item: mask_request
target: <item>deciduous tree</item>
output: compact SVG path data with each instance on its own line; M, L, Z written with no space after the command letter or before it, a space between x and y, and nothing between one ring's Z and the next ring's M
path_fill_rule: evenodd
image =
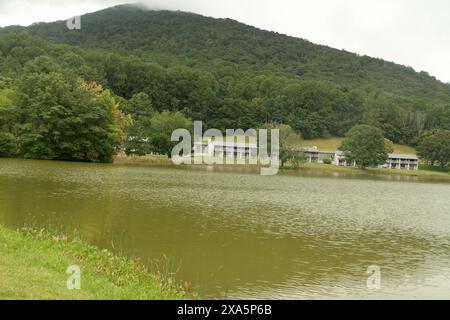
M356 162L359 167L364 168L381 165L387 161L388 157L386 150L385 142L383 134L381 130L377 128L365 125L354 126L347 134L341 148L344 153L345 157L348 162Z

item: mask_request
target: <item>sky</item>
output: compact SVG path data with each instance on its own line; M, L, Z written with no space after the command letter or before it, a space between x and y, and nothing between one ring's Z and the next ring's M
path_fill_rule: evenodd
M387 60L413 67L417 71L426 71L440 80L450 83L450 1L445 0L266 0L140 0L151 8L188 11L218 18L231 18L259 28L306 39L315 43ZM0 0L0 26L14 25L28 25L35 22L59 20L123 3L133 3L138 1L116 0Z

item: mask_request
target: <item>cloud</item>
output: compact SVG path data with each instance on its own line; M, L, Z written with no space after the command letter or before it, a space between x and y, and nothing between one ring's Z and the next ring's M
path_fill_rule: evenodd
M125 0L76 0L72 1L44 0L17 0L13 1L0 1L0 26L15 25L29 25L35 22L47 22L59 20L93 11L99 10L103 8L123 3Z
M414 67L418 71L425 70L442 80L450 82L450 65L447 61L450 54L450 20L447 15L450 10L450 1L443 0L330 0L159 0L142 0L150 8L188 11L219 18L231 18L261 28L307 39L313 42L357 53L381 58ZM53 21L123 3L133 3L137 1L115 0L79 0L75 1L39 0L0 1L0 25L20 24L25 25L40 21Z

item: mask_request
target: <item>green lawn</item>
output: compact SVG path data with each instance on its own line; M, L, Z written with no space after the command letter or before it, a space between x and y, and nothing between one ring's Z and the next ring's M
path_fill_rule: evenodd
M413 147L402 145L394 144L394 153L400 154L415 155L417 154L417 152Z
M344 138L333 137L335 138L323 139L303 140L301 143L301 147L311 147L316 146L321 150L328 151L332 151L337 150L342 144ZM417 151L413 148L408 146L395 144L394 147L394 153L403 154L410 154L415 155Z
M58 299L95 299L114 299L143 299L147 300L166 299L182 299L187 296L182 292L182 288L174 285L175 281L166 281L159 277L152 274L141 264L82 243L78 241L69 241L61 238L20 231L14 231L6 229L0 226L0 299ZM78 265L81 269L81 290L67 290L67 280L70 275L65 272L70 265Z

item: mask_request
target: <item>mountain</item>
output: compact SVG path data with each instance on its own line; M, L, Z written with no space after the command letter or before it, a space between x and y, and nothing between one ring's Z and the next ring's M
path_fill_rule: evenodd
M228 19L215 19L185 12L153 11L130 5L121 5L81 16L81 30L68 30L65 21L35 24L29 27L16 27L0 28L0 116L2 111L2 104L12 106L14 101L21 101L22 109L35 102L32 94L26 99L21 98L33 79L45 79L59 83L65 80L66 96L74 93L67 88L77 87L76 81L88 83L84 88L98 88L97 84L110 91L121 107L138 125L134 135L144 132L149 121L139 120L153 111L180 112L192 119L205 121L205 126L221 129L234 128L257 128L269 123L288 124L305 138L342 136L356 124L368 124L382 129L386 137L394 142L415 145L423 131L435 129L450 129L450 85L441 82L423 72L418 74L411 68L385 61L317 45L304 40L262 30ZM12 120L2 122L0 117L0 131L15 131L11 126ZM65 101L52 101L58 108ZM45 112L45 99L40 104Z
M185 57L206 62L215 59L219 59L239 65L250 65L256 70L271 64L279 72L286 75L303 79L317 79L355 86L381 89L390 93L407 97L425 98L433 101L450 102L450 85L441 82L424 72L418 73L411 68L382 60L338 50L314 44L305 40L262 30L228 19L214 19L191 13L164 11L153 11L130 5L122 5L82 16L82 28L80 32L68 32L64 21L35 25L29 28L33 34L60 42L87 47L132 50L138 49L177 57Z

